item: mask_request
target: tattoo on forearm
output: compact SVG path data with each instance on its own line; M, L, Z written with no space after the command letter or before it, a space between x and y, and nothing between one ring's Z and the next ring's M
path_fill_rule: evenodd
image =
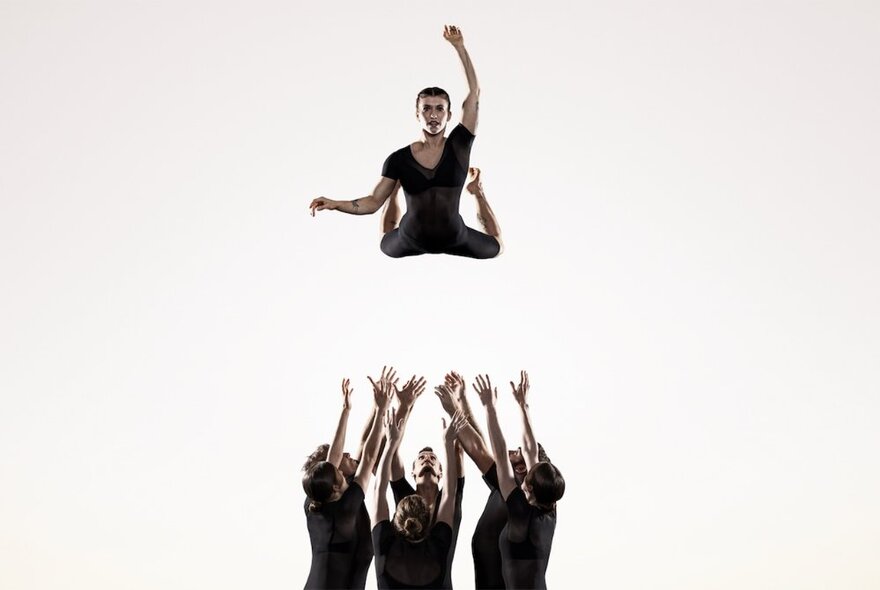
M475 110L479 110L479 100L477 100L475 106Z
M478 214L477 215L477 219L478 221L484 229L487 229L487 224L485 219L484 219L482 215Z
M359 211L359 206L358 199L356 199L351 201L354 213L358 213Z

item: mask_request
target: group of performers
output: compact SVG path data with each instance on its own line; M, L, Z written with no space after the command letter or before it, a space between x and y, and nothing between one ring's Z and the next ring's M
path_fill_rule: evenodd
M410 470L416 487L408 482L399 449L412 408L427 386L424 378L413 377L401 386L394 369L384 368L378 380L370 379L375 403L355 456L343 451L353 390L348 379L342 381L342 409L332 443L320 446L305 462L302 483L307 497L304 506L312 551L312 563L305 589L364 588L371 560L375 560L377 588L451 588L451 573L460 522L464 482L462 465L465 452L475 463L490 491L484 510L476 526L472 541L476 588L543 588L556 522L556 503L565 491L565 479L535 440L529 412L529 377L523 370L518 383L509 382L523 421L522 447L509 451L496 411L497 393L488 376L477 376L472 385L485 409L489 447L471 412L464 379L453 371L434 390L449 419L442 419L443 459L429 446L420 450ZM390 485L396 508L391 514L386 496ZM365 492L375 474L371 501L367 505Z
M352 389L347 379L342 382L343 409L332 443L318 447L304 466L305 511L313 556L306 588L364 588L370 564L374 561L378 588L451 588L451 573L460 522L464 482L462 466L464 452L473 460L491 490L472 539L476 588L545 588L545 576L556 523L556 503L564 494L565 480L534 439L528 408L529 375L522 371L518 384L510 383L523 419L523 446L509 451L496 412L497 391L486 376L478 376L473 385L486 412L489 447L468 405L464 379L452 371L435 390L449 419L442 420L443 450L439 454L429 447L422 448L412 465L413 486L405 478L406 468L398 452L412 407L425 388L425 379L413 377L400 387L394 369L384 369L378 379L371 381L375 405L355 456L343 451ZM445 132L452 115L449 93L437 87L424 88L416 98L416 115L421 127L421 139L390 154L384 164L381 177L371 195L348 202L318 197L310 203L310 211L335 210L356 215L372 214L383 207L381 251L396 258L437 252L480 259L495 258L502 250L500 228L483 190L480 169L470 167L470 154L477 127L480 90L472 63L458 27L445 26L443 36L454 47L464 68L469 90L462 107L461 121L446 137ZM482 232L466 226L458 210L463 187L475 197ZM396 196L402 186L406 200L406 214L402 216ZM390 485L396 503L393 513L388 509L387 490ZM375 480L368 510L365 493L373 476Z
M456 50L464 67L469 90L462 107L461 121L446 138L445 132L452 115L451 102L447 91L437 87L424 88L417 96L416 115L421 127L421 136L419 140L392 153L385 161L380 180L370 195L347 202L321 197L313 199L309 206L312 216L316 211L335 210L356 215L372 214L384 206L381 222L382 237L381 249L386 255L397 258L430 253L442 253L482 259L493 258L501 252L502 245L499 225L483 191L480 170L469 166L470 154L477 127L480 89L473 66L459 29L454 26L445 26L444 37ZM463 187L476 198L477 217L483 228L483 233L467 226L459 213L460 198ZM397 196L401 186L404 190L407 212L402 218Z

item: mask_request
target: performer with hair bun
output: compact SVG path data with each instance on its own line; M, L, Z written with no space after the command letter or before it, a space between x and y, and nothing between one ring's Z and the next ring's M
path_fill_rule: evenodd
M521 454L526 473L520 485L517 480L496 411L497 389L492 387L488 376L477 376L474 386L486 410L488 434L494 459L498 488L507 510L507 521L496 542L500 552L504 588L546 588L545 575L549 560L556 523L556 503L565 493L565 481L557 467L546 460L539 460L539 448L535 440L528 411L528 374L523 370L518 387L511 382L514 397L521 410L524 433ZM483 477L490 484L490 477Z
M455 487L458 474L448 461L449 466L444 475L444 489L450 491L440 497L435 523L431 525L431 512L421 496L414 494L402 499L398 504L392 521L386 496L391 473L392 459L399 449L405 427L405 421L399 418L396 409L391 409L385 421L386 443L379 465L375 485L372 511L373 527L373 541L378 588L443 588L448 575L448 555L452 546ZM443 419L443 437L447 457L455 453L456 436L466 422L460 412L447 425Z
M379 383L373 383L375 407L368 436L359 462L348 457L344 463L343 448L352 392L348 378L342 381L343 407L333 442L325 447L321 445L306 462L301 483L306 494L305 513L311 544L312 554L310 570L305 589L364 588L372 554L372 544L369 536L370 524L364 503L364 491L369 482L377 456L383 433L382 420L393 395L393 385L387 377L393 377L393 368L388 374L384 368ZM347 477L345 472L353 468L354 472Z

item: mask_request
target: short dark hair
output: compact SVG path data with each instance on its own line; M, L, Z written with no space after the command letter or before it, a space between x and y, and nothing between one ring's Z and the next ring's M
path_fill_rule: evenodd
M443 97L447 102L448 110L451 110L451 99L446 91L438 87L429 87L425 88L418 93L417 98L416 106L418 109L418 104L420 99L427 97Z
M302 479L303 488L306 494L311 501L308 509L312 512L319 510L324 502L325 502L333 495L333 487L337 484L338 478L338 470L334 465L326 461L321 461L312 466L304 475Z
M319 462L326 461L329 451L329 444L321 444L307 458L302 468L303 473L307 471Z
M565 481L561 473L556 466L547 461L535 464L526 476L524 483L530 488L535 500L537 506L546 510L551 510L555 508L555 503L564 496L565 486Z

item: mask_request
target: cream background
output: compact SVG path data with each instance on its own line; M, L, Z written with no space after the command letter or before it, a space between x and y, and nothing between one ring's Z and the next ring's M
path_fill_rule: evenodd
M447 369L489 373L502 385L524 367L531 372L534 428L568 481L548 575L551 588L876 589L880 584L880 444L876 430L880 405L880 253L878 188L880 9L872 2L652 2L533 3L62 2L2 0L0 14L0 570L2 588L289 588L303 585L309 562L298 469L307 452L331 435L339 404L338 381L350 375L356 387L350 447L369 408L365 377L387 363L437 382ZM441 85L460 104L466 85L454 52L440 37L444 22L461 26L484 90L473 163L481 167L508 249L488 263L437 256L394 261L378 252L378 217L306 214L314 196L352 199L371 191L387 154L415 138L414 95L422 86ZM472 587L469 538L487 491L469 464L464 522L455 565L456 587ZM438 439L440 408L429 392L418 406L404 448L407 455ZM512 440L517 426L505 386L502 410ZM463 198L463 216L475 225L473 202Z

